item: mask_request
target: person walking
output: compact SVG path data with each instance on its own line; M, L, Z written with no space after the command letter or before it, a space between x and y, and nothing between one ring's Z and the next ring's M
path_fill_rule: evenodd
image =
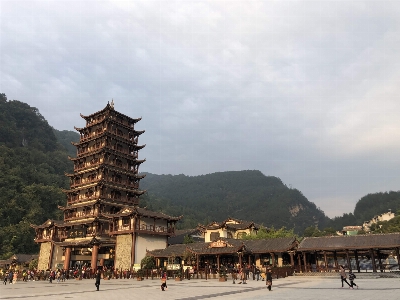
M347 282L345 283L350 287L351 287L346 278L347 278L347 276L343 265L340 265L339 270L341 278L342 289L344 286L343 282Z
M100 283L101 277L101 275L100 270L97 270L96 273L95 278L96 282L95 280L95 285L97 289L98 292L99 290Z
M10 270L9 273L8 277L9 281L9 284L12 284L13 282L13 276L14 278L13 274L14 275L12 270Z
M8 285L7 284L8 277L9 275L7 271L4 276L4 277L3 281L4 285Z
M272 271L269 267L266 274L266 284L269 291L273 290L272 289Z
M259 267L257 267L255 268L255 272L257 280L258 281L259 281L260 275L261 272Z
M167 280L167 276L166 272L163 272L161 278L161 289L163 292L166 288L167 290L167 286L166 282Z
M351 269L349 272L350 288L354 289L353 288L353 286L356 286L358 290L358 285L354 283L354 278L355 280L356 276L352 271Z

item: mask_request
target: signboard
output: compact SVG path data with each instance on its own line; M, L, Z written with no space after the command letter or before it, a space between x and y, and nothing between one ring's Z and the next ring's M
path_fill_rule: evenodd
M210 243L210 248L218 248L227 247L227 243L223 241L218 241Z
M181 266L180 264L167 264L167 270L180 270Z
M79 229L69 229L67 232L67 238L82 238L86 237L86 228L81 228Z

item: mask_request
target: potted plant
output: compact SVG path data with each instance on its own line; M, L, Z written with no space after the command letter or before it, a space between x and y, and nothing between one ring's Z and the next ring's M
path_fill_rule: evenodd
M227 281L227 277L228 277L226 268L224 267L223 266L220 270L219 275L220 276L219 279L220 282L224 282Z
M138 281L142 281L144 278L144 271L141 269L140 269L136 272L137 280Z
M103 279L106 280L110 280L112 276L112 274L111 270L108 270L108 269L104 271L103 274Z
M174 274L175 276L175 281L182 281L182 274L181 270L177 270L177 272L176 270Z

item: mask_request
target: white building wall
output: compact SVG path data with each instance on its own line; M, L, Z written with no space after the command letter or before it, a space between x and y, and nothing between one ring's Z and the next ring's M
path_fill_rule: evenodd
M146 250L165 249L167 245L167 236L153 235L142 234L138 234L136 239L135 264L140 264L142 259L146 256Z
M53 270L59 267L63 268L64 260L63 252L62 247L55 245L54 244L53 252L52 263L51 267Z

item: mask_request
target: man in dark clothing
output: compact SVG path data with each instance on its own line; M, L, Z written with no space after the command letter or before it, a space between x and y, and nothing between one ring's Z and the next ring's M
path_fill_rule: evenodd
M348 287L353 289L353 286L356 286L358 290L358 285L354 283L354 278L355 280L356 276L352 271L351 269L349 273L350 287Z
M10 271L8 276L9 280L9 283L12 284L13 282L13 275L14 275L12 271Z
M95 280L95 285L97 289L98 292L99 290L100 282L101 278L101 275L100 270L97 270L95 277L96 281Z
M273 290L272 289L272 270L270 269L267 270L266 279L266 284L269 291Z

